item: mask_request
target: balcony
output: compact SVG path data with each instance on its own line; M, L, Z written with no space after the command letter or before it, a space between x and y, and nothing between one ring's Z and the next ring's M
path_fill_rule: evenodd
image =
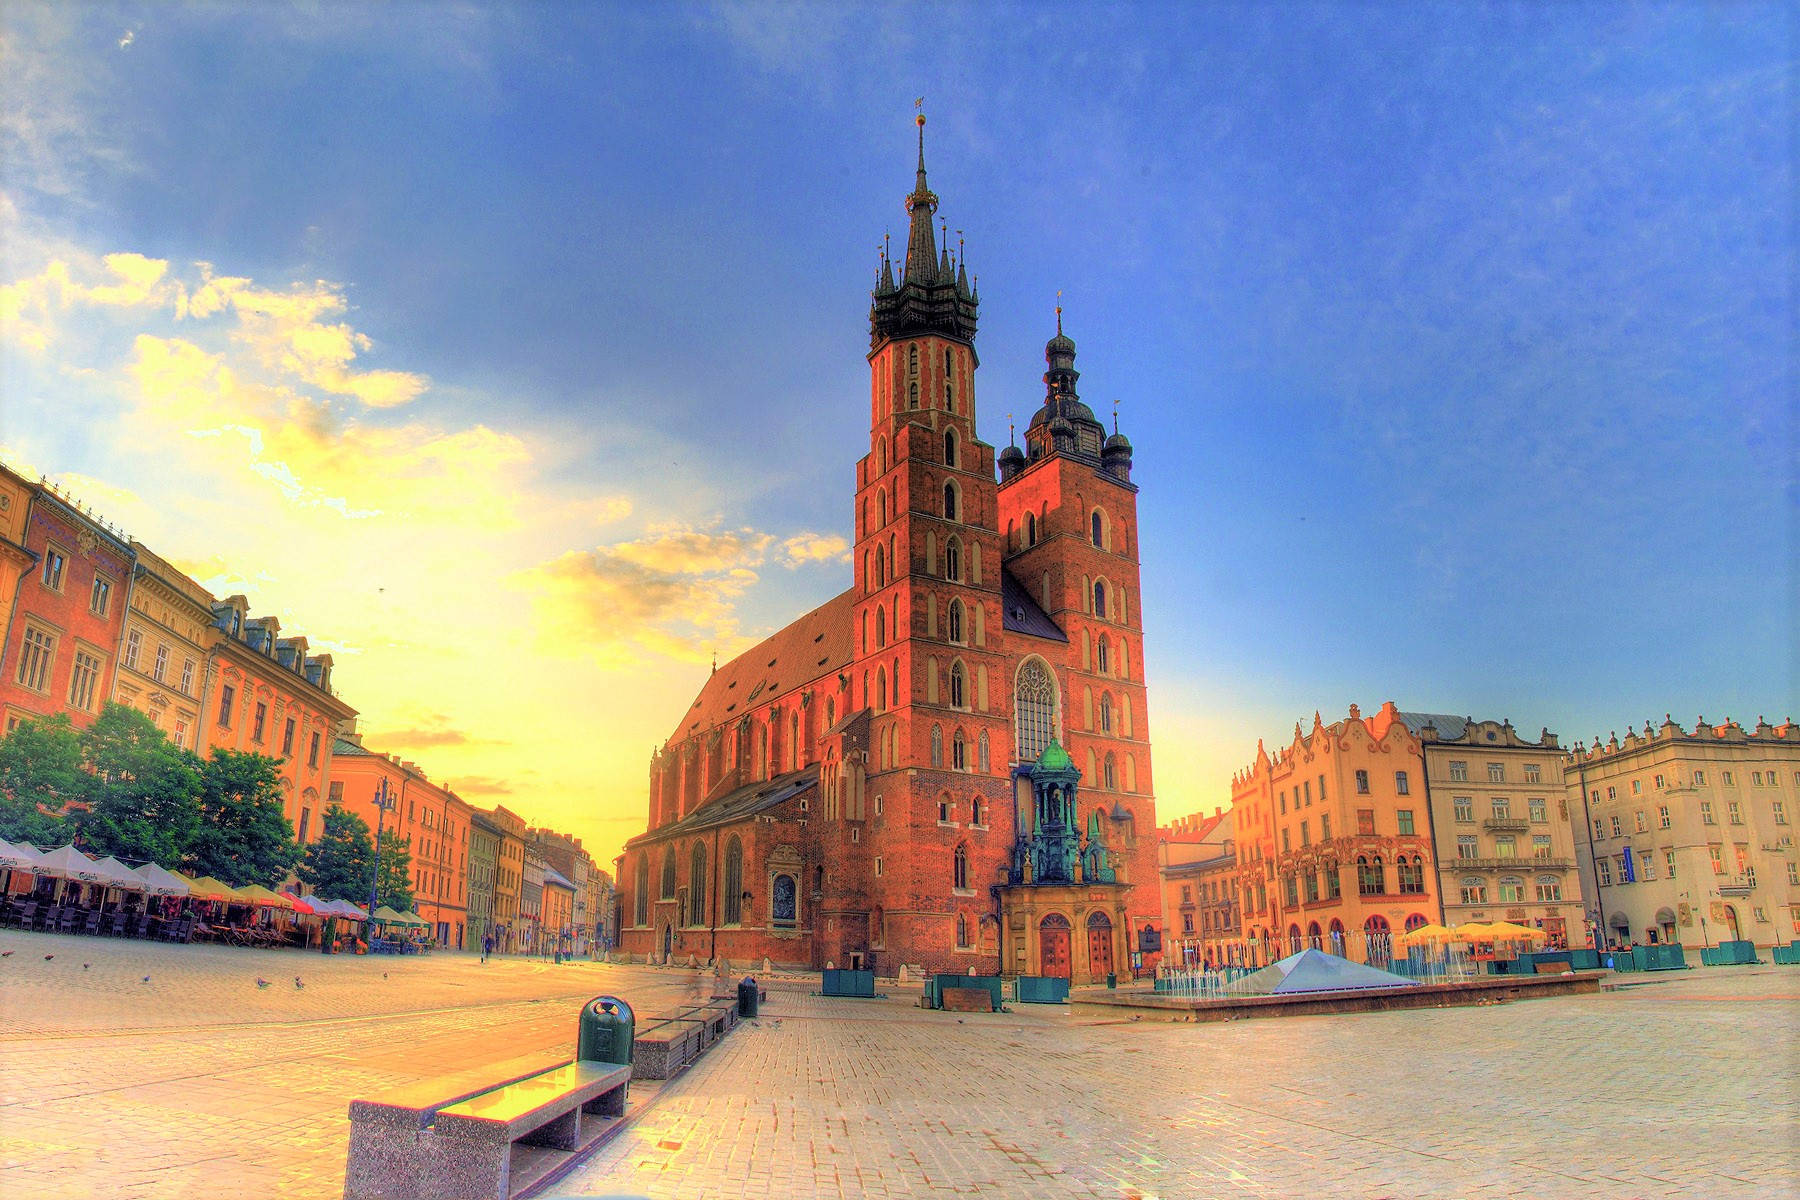
M1486 832L1502 833L1506 832L1519 833L1528 832L1531 827L1530 822L1525 818L1510 818L1490 817L1482 821L1482 827Z
M1440 869L1487 869L1540 870L1550 871L1573 869L1576 865L1573 859L1544 857L1514 857L1506 858L1492 857L1472 858L1458 857L1440 862Z
M1718 892L1722 897L1743 898L1750 896L1756 886L1756 875L1752 869L1737 876L1732 883L1719 883Z

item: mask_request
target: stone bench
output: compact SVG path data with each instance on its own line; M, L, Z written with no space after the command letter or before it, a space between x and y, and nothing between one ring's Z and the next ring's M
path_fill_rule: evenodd
M704 1021L671 1017L654 1020L635 1034L633 1052L633 1073L636 1078L659 1079L673 1078L700 1056L706 1046L703 1040Z
M678 1074L735 1028L741 1021L735 997L715 997L709 1001L683 1006L671 1014L651 1019L634 1034L633 1063L634 1078L668 1079Z
M351 1132L344 1200L503 1200L544 1180L576 1152L592 1145L623 1122L632 1067L578 1060L548 1069L515 1070L498 1079L466 1073L411 1085L350 1103Z

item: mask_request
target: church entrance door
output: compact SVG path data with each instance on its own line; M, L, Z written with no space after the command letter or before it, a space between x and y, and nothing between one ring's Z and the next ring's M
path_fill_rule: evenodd
M1040 951L1040 963L1039 974L1048 977L1070 978L1071 928L1066 918L1054 913L1042 918L1039 931Z
M1109 918L1102 912L1097 911L1088 916L1087 931L1090 977L1097 983L1113 972L1113 930Z
M663 962L667 962L672 954L673 942L673 925L665 925L663 928L662 951Z

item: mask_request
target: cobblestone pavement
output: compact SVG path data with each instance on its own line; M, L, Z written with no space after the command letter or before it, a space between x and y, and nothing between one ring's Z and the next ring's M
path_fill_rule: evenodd
M1055 1008L962 1017L879 1003L771 994L772 1007L667 1088L654 1107L564 1185L569 1194L627 1192L660 1199L950 1196L1142 1199L1228 1196L1723 1198L1800 1196L1800 1092L1795 1089L1800 969L1697 971L1609 993L1467 1008L1181 1026L1149 1022L1078 1025Z
M800 982L772 982L769 1007L662 1092L655 1105L564 1185L568 1193L635 1193L662 1198L930 1196L1181 1198L1222 1195L1754 1197L1800 1194L1794 1085L1800 970L1738 968L1659 978L1614 993L1480 1008L1196 1025L1078 1023L1059 1007L960 1017L909 1007L917 989L875 1002L818 999ZM643 1015L712 987L695 973L442 955L393 959L158 945L2 931L0 957L0 1196L325 1200L341 1195L349 1098L435 1074L518 1058L568 1056L578 1002L603 991L627 996Z
M0 967L0 1196L196 1200L334 1200L342 1194L349 1099L441 1073L519 1058L566 1059L572 1054L579 1003L611 991L648 1006L711 990L711 980L680 972L497 958L484 965L471 955L353 957L208 946L178 946L2 931Z

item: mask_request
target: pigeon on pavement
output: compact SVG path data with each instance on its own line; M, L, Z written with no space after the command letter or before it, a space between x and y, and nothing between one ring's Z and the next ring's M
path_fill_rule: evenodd
M294 985L297 990L305 988L301 977L297 976L294 979Z
M260 977L256 977L255 982L256 986L260 989L264 989L270 986L270 981Z
M50 961L56 956L53 954L48 954L44 956L44 961Z

